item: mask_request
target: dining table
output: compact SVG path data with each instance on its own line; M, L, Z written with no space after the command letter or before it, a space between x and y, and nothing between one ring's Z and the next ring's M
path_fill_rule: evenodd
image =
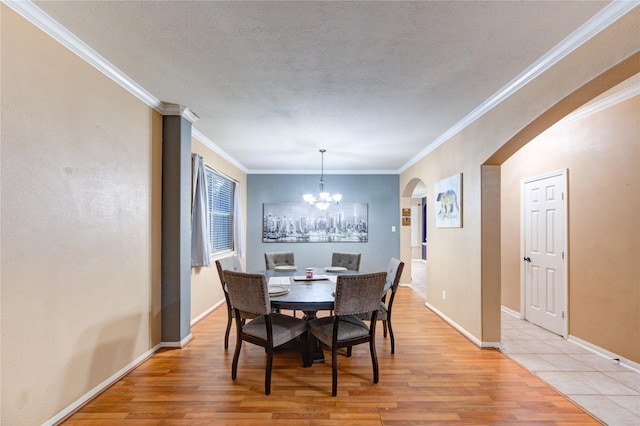
M304 312L309 319L314 318L317 311L324 310L332 310L334 306L334 293L337 280L337 273L324 273L324 271L314 271L313 278L307 278L305 273L301 275L293 273L271 272L265 274L267 278L272 309L283 309L298 310Z
M303 312L303 319L310 320L316 318L318 311L330 311L334 309L335 290L338 274L356 274L360 272L334 267L313 267L312 277L308 277L306 269L293 267L287 268L282 268L259 271L267 278L272 309L278 310L284 309ZM313 364L324 362L324 354L322 348L318 345L314 345L315 349L311 356Z

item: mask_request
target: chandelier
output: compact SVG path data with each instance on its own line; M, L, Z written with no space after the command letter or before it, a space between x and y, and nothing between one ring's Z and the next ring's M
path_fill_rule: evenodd
M320 149L319 151L321 154L321 174L319 182L319 194L317 197L311 194L304 194L303 197L304 201L311 205L315 205L318 209L322 210L326 210L330 206L332 202L338 205L342 198L342 194L334 194L332 195L324 190L323 165L324 153L327 151L324 149Z

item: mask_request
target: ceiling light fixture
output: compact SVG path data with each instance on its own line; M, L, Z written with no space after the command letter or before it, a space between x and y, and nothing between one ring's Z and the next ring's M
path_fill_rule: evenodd
M303 195L304 201L311 205L315 205L318 209L322 210L326 210L330 206L332 202L338 205L342 198L342 194L334 194L332 195L324 190L323 162L324 156L326 149L321 149L318 151L322 154L321 167L321 174L319 182L319 194L317 198L311 194L307 194Z

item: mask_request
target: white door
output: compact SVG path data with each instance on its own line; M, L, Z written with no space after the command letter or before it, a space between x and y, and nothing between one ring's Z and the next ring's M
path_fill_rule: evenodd
M522 266L524 309L525 319L559 335L566 336L567 330L567 292L566 263L567 257L565 240L566 224L566 171L559 172L539 177L524 180L522 192L523 202L523 246Z

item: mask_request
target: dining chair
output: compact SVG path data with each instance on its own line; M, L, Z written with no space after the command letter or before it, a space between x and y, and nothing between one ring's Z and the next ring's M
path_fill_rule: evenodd
M295 260L293 252L264 252L265 261L265 265L266 269L274 269L278 266L295 266Z
M375 347L375 332L379 305L386 279L386 272L351 275L338 275L335 292L334 315L310 320L308 322L309 333L322 343L332 349L332 396L337 396L337 349L345 347L350 347L368 342L369 346L373 369L373 383L379 383L379 373L377 357ZM356 315L368 313L369 326ZM308 339L309 345L308 354L312 349L313 339Z
M355 271L359 271L360 267L361 257L361 253L353 253L333 252L332 255L331 267L343 267L349 270Z
M383 322L383 333L384 337L387 337L387 329L388 329L391 341L391 354L395 354L395 342L391 318L393 303L400 279L405 263L395 258L391 258L387 270L387 276L381 300L379 306L377 320ZM367 314L361 314L358 316L362 319L369 319ZM349 348L346 355L351 356L351 348ZM391 291L388 302L386 301L389 291Z
M225 351L228 348L229 338L233 315L233 310L225 282L224 271L227 270L231 271L242 272L242 267L238 256L231 256L233 257L224 258L216 260L215 262L225 299L227 310L227 324L225 333L224 344Z
M227 270L224 274L227 288L236 319L236 345L232 365L232 380L236 379L239 358L243 340L244 341L263 347L267 355L267 362L265 372L265 395L269 395L271 390L271 376L274 348L298 338L302 341L301 348L303 365L307 367L307 324L305 320L278 313L272 311L270 303L267 281L263 274L254 274Z

